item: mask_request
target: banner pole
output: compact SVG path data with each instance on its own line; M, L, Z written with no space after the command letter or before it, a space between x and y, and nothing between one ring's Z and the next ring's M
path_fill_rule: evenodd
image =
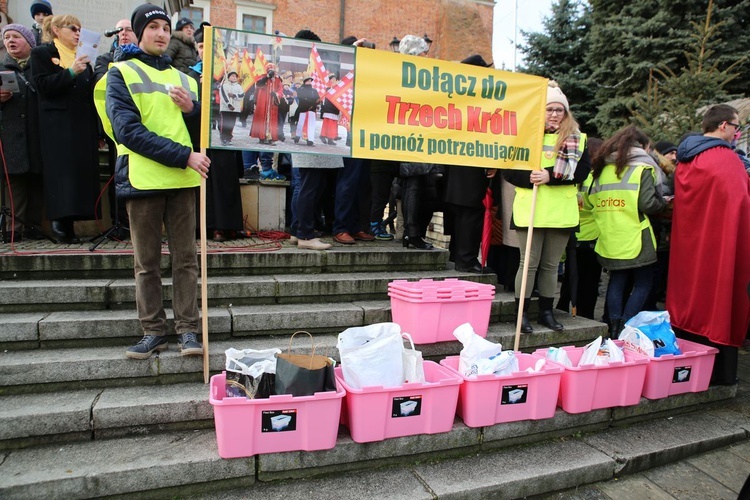
M207 233L206 194L206 179L201 177L199 206L200 210L200 250L201 294L202 339L203 349L203 376L205 385L209 383L209 362L210 356L209 341L208 318L207 275ZM210 111L212 91L211 85L213 78L213 40L214 32L212 27L206 25L204 37L203 69L201 79L201 123L200 152L205 155L210 144L211 127L210 122Z
M536 205L538 190L538 185L534 184L532 192L531 209L531 213L528 230L524 259L524 264L522 272L522 280L520 290L520 295L516 326L514 351L518 351L520 342L520 332L525 301L525 293L527 285L527 278L529 265L530 253L533 235L534 224Z

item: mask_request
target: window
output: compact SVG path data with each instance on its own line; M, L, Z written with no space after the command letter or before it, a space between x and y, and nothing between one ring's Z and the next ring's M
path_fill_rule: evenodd
M235 0L237 7L237 29L262 33L273 33L273 11L276 7L276 5L259 3L248 0Z
M184 17L190 19L193 23L196 29L197 29L202 21L210 22L210 0L192 0L191 6L182 9L179 14L179 19Z
M258 16L243 14L242 19L242 25L241 29L245 31L250 31L262 33L266 33L266 18Z
M203 10L202 8L197 7L193 7L185 8L180 11L179 18L186 18L190 19L195 27L197 28L204 19Z

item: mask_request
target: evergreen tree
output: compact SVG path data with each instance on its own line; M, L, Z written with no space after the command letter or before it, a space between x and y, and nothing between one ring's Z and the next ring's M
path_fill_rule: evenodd
M626 3L607 0L592 0L592 26L589 37L589 50L586 59L592 70L590 83L595 92L595 99L599 107L594 121L603 135L609 136L628 123L630 116L629 107L633 106L633 94L644 90L652 68L660 64L671 66L677 64L682 49L686 44L685 37L674 27L674 20L668 12L660 9L661 0L635 0Z
M676 76L690 64L683 49L691 44L691 23L706 18L706 0L632 0L626 3L612 0L591 0L591 29L589 33L586 60L591 69L590 82L599 108L594 121L602 134L609 135L628 123L631 118L631 110L639 106L633 94L655 92L657 82L649 80L659 74L657 68L668 76L671 72ZM715 0L716 40L720 40L714 48L719 68L726 68L735 63L734 70L741 76L728 82L724 90L730 93L745 92L750 72L750 65L743 59L750 41L750 32L747 28L750 17L750 0ZM689 77L685 76L681 92L699 92L703 87L689 85Z
M743 59L735 60L728 68L720 69L720 59L714 50L723 43L718 34L723 23L712 23L714 0L710 0L703 23L693 22L692 42L685 54L687 64L677 73L665 66L651 70L647 91L634 95L634 105L630 110L636 123L655 140L667 139L675 143L686 131L700 131L701 117L697 112L698 109L715 103L729 100L732 96L726 90L729 84L740 76L734 70L743 64Z
M552 6L552 15L543 19L544 31L540 33L536 32L522 32L527 42L520 48L525 57L526 66L520 69L524 72L556 80L568 98L572 113L580 124L583 131L591 135L598 134L592 121L596 113L593 90L587 82L591 72L583 60L587 49L587 37L590 17L587 5L580 0L556 0Z

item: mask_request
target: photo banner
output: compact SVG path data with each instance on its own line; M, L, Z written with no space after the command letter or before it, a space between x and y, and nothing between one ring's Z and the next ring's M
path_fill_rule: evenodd
M491 168L535 169L541 164L547 82L544 78L422 57L407 56L382 50L346 46L222 28L206 28L204 51L202 98L202 148L320 154L350 157L434 163Z

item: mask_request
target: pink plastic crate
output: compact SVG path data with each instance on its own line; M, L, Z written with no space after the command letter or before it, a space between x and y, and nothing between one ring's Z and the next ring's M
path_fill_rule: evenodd
M359 443L379 441L389 438L420 434L433 434L451 431L454 421L460 385L463 381L456 373L431 361L423 361L426 383L408 383L396 388L368 387L357 389L352 388L344 381L340 366L335 369L337 381L346 391L341 422L349 427L352 439Z
M539 357L534 355L516 352L520 371L509 375L500 376L492 375L483 375L475 377L465 377L458 372L459 356L453 356L443 359L440 364L455 372L464 380L460 387L457 413L468 427L483 427L501 423L525 420L539 420L553 417L556 410L561 377L564 371L558 364L548 363L538 372L530 373L523 371L535 365Z
M460 325L469 322L477 334L484 337L487 333L491 309L491 305L495 292L495 286L450 278L443 281L434 281L430 279L415 281L396 280L388 284L393 321L401 326L402 331L411 334L415 344L426 344L444 341L454 341L453 331Z
M614 362L604 366L587 365L577 366L584 351L583 347L566 346L565 349L574 367L566 367L561 379L558 406L568 413L580 413L603 408L635 405L639 403L649 362L648 358L628 351L624 351L625 362ZM548 349L538 349L533 354L546 358Z
M303 450L307 451L329 449L335 447L341 412L341 402L345 394L344 390L339 386L336 392L320 392L312 396L294 397L290 395L278 395L265 399L225 398L226 372L211 377L209 399L214 408L214 417L219 455L223 458L249 457L256 454Z
M659 399L673 395L691 392L701 392L707 390L710 382L713 366L718 349L708 346L677 338L678 344L682 354L678 355L669 354L658 357L647 357L651 361L648 365L642 395L649 399ZM617 341L618 345L622 345L622 341Z

